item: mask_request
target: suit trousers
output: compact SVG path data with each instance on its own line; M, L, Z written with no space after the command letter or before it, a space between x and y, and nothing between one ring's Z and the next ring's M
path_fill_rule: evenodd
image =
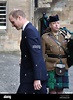
M17 94L47 94L47 90L46 86L47 82L45 81L40 82L42 83L42 88L39 90L34 90L33 83L24 83L20 84L18 90L17 89Z

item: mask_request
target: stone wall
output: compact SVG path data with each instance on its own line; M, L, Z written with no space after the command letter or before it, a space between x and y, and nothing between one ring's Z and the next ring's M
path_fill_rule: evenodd
M7 29L5 30L0 30L0 51L15 51L20 50L20 46L19 48L21 35L21 31L22 30L18 31L14 28L12 26L10 22L9 23L8 15L11 10L16 9L22 9L26 14L27 19L31 21L32 21L32 15L31 17L32 13L31 15L32 10L31 12L32 9L31 4L31 0L21 0L17 1L19 0L13 0L15 1L11 0L5 0L6 2L7 1ZM4 0L2 0L0 0L1 1L5 1Z
M54 14L58 14L60 18L61 24L62 26L66 26L69 30L73 31L73 7L72 3L73 5L73 0L57 0L59 1L55 3L54 1L54 5L52 1L50 12L49 15Z

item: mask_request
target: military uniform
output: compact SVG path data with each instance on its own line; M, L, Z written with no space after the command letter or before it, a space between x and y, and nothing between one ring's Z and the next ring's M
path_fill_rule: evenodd
M51 33L51 36L59 41L66 50L67 48L67 46L68 40L64 38L66 38L69 36L63 36L63 34L61 30L60 31L59 29L58 34L53 33L50 31L44 34L43 34L41 38L42 38L42 44L43 54L47 69L48 73L48 81L47 85L48 87L48 84L50 89L54 89L54 87L57 88L68 88L69 84L67 83L69 83L68 74L68 70L67 57L63 49L49 36ZM56 75L55 70L56 64L60 62L60 59L64 65L65 63L65 67L66 71L64 75L62 76L60 76Z
M50 70L54 70L55 66L55 64L59 62L60 60L59 55L61 55L62 62L66 65L66 69L68 69L67 60L66 54L65 53L63 49L56 43L50 38L49 34L51 34L51 30L50 32L46 33L42 36L42 41L43 49L43 53L46 54L45 57L46 66L48 71ZM66 50L67 48L67 42L69 41L65 40L65 37L60 33L63 33L59 30L58 34L56 36L53 32L52 35L52 37L56 38L62 45ZM54 58L54 56L52 57L47 56L50 54L53 54L59 56Z

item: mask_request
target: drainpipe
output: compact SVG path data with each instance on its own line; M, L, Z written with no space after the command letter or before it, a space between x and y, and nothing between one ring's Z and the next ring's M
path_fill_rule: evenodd
M30 19L33 25L34 25L34 0L31 0L30 5L31 3L30 8L31 11L30 12Z

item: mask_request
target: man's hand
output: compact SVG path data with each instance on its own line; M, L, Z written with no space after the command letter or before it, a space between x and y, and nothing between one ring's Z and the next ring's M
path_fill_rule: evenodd
M34 84L34 89L36 90L40 90L42 86L41 83L41 81L39 80L35 80L33 86Z

